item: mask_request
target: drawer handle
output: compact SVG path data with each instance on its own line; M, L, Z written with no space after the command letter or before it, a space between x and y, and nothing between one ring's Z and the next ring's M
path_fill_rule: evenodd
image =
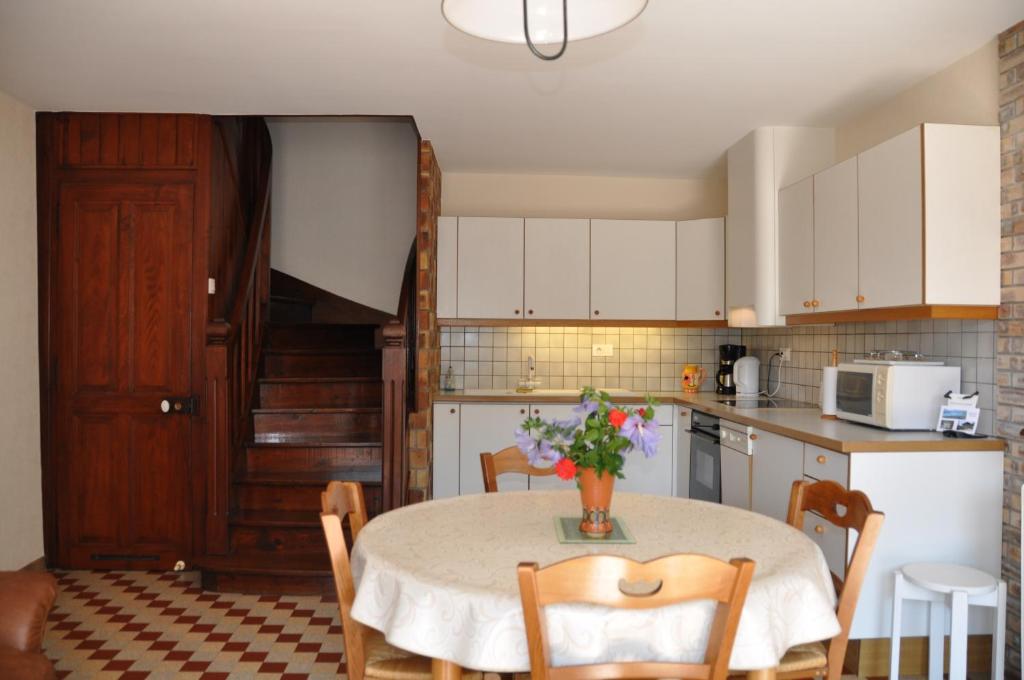
M825 455L818 455L816 459L816 461L820 464L824 464L828 461Z
M756 434L752 434L748 437L751 438L749 439L753 441L758 439L758 435Z
M821 525L816 525L814 529L815 533L819 534L823 534L825 532L825 528Z

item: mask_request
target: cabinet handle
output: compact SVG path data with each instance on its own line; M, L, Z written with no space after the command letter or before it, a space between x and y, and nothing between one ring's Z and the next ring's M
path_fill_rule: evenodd
M749 437L751 441L754 441L758 439L758 435L752 433Z
M600 314L599 310L594 310L594 315L597 316Z
M685 410L680 410L680 417L684 417L690 414L689 413L689 412Z
M520 414L526 414L526 409L520 409Z
M810 301L803 301L803 307L808 308L812 305L811 304Z
M816 525L814 529L815 533L819 534L823 534L825 532L825 528L821 525Z
M457 409L453 408L449 410L451 414L455 414Z
M539 415L540 414L540 410L538 409L534 409L534 413L535 415Z
M859 303L861 303L865 301L865 297L862 295L857 295L856 297L856 301Z
M820 301L816 299L811 301L811 306L815 308L819 306L820 305Z
M824 464L828 461L825 455L818 455L816 459L816 461L820 464Z
M721 311L719 310L715 310L714 314L716 315L714 316L721 316Z
M534 310L530 309L528 311L528 315L532 315L534 314Z
M514 312L515 315L519 315L520 314L520 310L519 309L515 309Z

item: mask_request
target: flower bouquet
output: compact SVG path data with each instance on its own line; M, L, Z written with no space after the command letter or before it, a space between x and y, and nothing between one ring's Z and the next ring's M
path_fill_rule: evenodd
M615 478L625 478L622 471L627 453L638 451L647 459L656 454L661 435L654 415L656 403L648 396L646 406L638 409L621 408L611 403L609 394L586 386L581 392L580 403L574 410L577 416L566 420L546 421L537 417L527 418L515 434L517 445L526 455L531 465L554 464L557 475L564 480L577 479L583 506L583 518L579 528L583 533L593 536L602 536L611 532L610 503Z

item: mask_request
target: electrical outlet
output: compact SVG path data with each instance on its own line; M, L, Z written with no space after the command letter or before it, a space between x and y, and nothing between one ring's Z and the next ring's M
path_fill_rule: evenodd
M791 349L788 347L778 349L779 354L781 354L783 362L787 362L791 361Z
M614 355L614 349L613 344L592 344L592 357L610 357Z

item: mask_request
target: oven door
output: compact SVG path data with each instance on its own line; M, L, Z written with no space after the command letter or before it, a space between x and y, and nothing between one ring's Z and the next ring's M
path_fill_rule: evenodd
M691 437L689 498L717 503L721 503L721 460L719 438L717 434L695 428L690 431Z
M845 364L840 366L837 372L836 401L837 416L844 419L867 424L880 425L876 396L877 367Z

